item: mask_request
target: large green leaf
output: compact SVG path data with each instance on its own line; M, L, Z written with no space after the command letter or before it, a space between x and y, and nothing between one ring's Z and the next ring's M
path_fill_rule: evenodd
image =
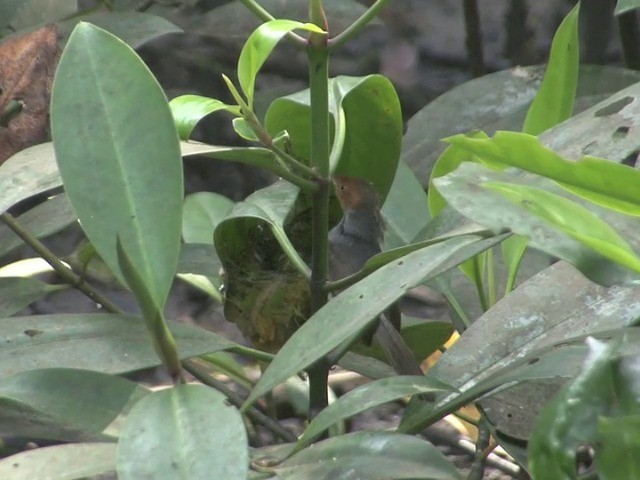
M478 164L465 163L449 175L435 180L435 185L451 206L475 222L494 230L508 229L516 234L529 237L529 246L566 260L575 265L583 274L604 285L623 282L634 282L638 276L623 266L615 264L552 225L536 213L529 210L528 204L518 205L482 185L488 182L505 182L517 185L538 187L571 200L587 208L598 217L607 223L636 250L640 250L640 243L634 236L640 222L640 218L625 215L590 204L570 194L550 181L533 175L520 175L506 171L502 172L491 170ZM588 231L588 223L583 226Z
M499 130L521 131L525 115L531 102L537 93L542 79L543 67L519 67L483 76L450 90L427 105L408 122L408 129L403 141L402 158L425 185L432 167L446 146L440 140L455 134L480 129L489 134ZM587 153L621 161L640 146L640 142L633 136L628 136L622 143L618 137L612 145L611 135L619 126L640 123L626 114L624 121L621 116L593 118L598 108L596 107L567 121L561 126L543 134L541 138L545 144L563 154L575 158ZM629 87L622 95L616 94L612 99L636 94L640 86L628 87L640 81L640 72L612 67L582 65L580 69L576 98L575 111L582 111L622 89ZM621 150L619 155L608 155L612 149ZM599 104L601 108L611 102Z
M17 220L25 229L38 238L44 237L56 233L77 220L77 216L65 194L60 194L49 199L18 217ZM23 244L22 240L5 225L0 225L0 258L14 249Z
M246 403L248 405L297 372L306 368L361 330L374 320L378 314L416 285L440 274L493 245L493 239L483 239L477 236L469 235L449 239L413 252L382 267L335 297L301 326L277 354L251 393Z
M365 478L369 480L405 479L458 480L462 478L451 462L444 457L442 453L431 444L417 437L386 432L359 432L331 438L318 443L311 447L301 451L273 469L278 478L285 480L313 480L353 479Z
M0 434L5 435L14 435L29 438L39 438L62 441L93 440L112 437L118 433L116 429L107 429L119 415L124 414L141 398L147 394L147 390L133 382L119 377L86 370L53 368L27 371L0 378Z
M183 184L178 138L164 93L145 65L129 46L105 31L86 23L80 23L74 30L60 60L52 94L52 131L56 155L67 193L87 235L99 254L119 279L123 280L116 252L116 239L120 240L158 308L163 308L174 276L179 253Z
M179 135L182 140L188 140L195 127L200 120L206 116L217 111L224 110L239 115L239 107L228 105L218 100L197 95L182 95L171 100L170 105Z
M578 20L580 3L578 3L565 18L557 30L552 43L550 56L540 88L527 112L522 131L533 135L537 135L565 120L571 116L574 104L578 78L579 66L579 53Z
M371 75L364 77L354 77L340 76L329 81L329 103L334 126L333 145L331 156L331 170L337 174L354 176L367 179L374 184L384 201L390 188L397 168L402 139L402 121L400 105L395 89L389 80L380 75ZM265 118L265 124L270 134L276 135L285 129L290 135L293 152L300 158L308 160L310 156L310 99L308 89L288 96L277 99L270 105Z
M28 370L52 367L64 367L73 368L78 366L107 373L122 373L156 366L160 363L150 341L142 319L135 316L106 314L59 314L8 318L0 320L0 375L4 376ZM196 327L170 322L169 326L174 335L183 358L194 356L221 350L233 349L236 344L214 333Z
M173 480L177 478L198 480L206 478L233 479L245 479L249 469L249 459L246 433L241 415L235 408L227 404L226 397L215 390L199 385L181 385L147 396L133 408L125 424L118 444L117 463L118 478L123 480L148 478Z
M183 205L182 234L184 241L188 243L197 243L206 244L213 243L213 233L215 228L225 217L233 206L233 202L226 197L222 195L211 192L198 192L186 196Z
M116 461L116 443L101 443L72 443L39 448L22 452L0 460L0 478L29 479L68 480L72 478L79 478L92 477L115 471ZM73 472L73 477L68 476Z
M601 445L596 454L596 462L602 477L608 480L623 480L640 477L640 459L637 454L640 449L640 416L632 415L613 418L601 417L598 420Z
M475 396L485 393L487 387L498 376L509 376L502 381L510 381L534 378L565 378L573 376L581 366L585 350L571 347L556 352L552 349L548 362L540 358L539 353L578 336L615 331L634 324L640 316L640 289L636 287L601 287L589 281L567 263L559 262L523 283L473 323L426 376L432 376L459 389L463 404L473 400L466 393L475 391ZM541 406L548 402L550 392L556 391L553 386L533 383L520 386L484 402L483 407L498 429L515 438L527 439ZM447 412L457 400L454 396L435 406L425 406L406 414L401 425L403 429L415 431ZM524 372L515 373L516 366L524 366Z

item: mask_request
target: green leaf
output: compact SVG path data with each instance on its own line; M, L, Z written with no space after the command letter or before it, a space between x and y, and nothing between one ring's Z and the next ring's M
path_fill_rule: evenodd
M577 87L579 66L579 50L578 23L580 4L578 3L567 15L557 30L552 43L549 61L540 88L527 113L522 130L525 133L537 135L569 118L572 114Z
M60 60L52 94L52 131L57 158L66 191L89 239L103 259L119 279L123 280L116 252L116 238L119 238L159 309L163 308L174 276L179 254L183 183L178 139L171 114L162 90L141 60L130 47L103 30L81 22L75 29ZM126 93L122 93L122 85L127 85Z
M15 435L30 438L42 438L51 440L68 441L105 439L117 435L117 428L109 427L120 414L126 414L133 404L147 394L147 390L133 382L119 377L87 370L54 368L28 371L0 378L0 432L4 435Z
M448 391L452 388L436 380L417 376L396 376L375 381L356 388L336 400L318 414L307 427L298 441L294 453L307 446L324 431L334 424L374 407L405 397L436 391Z
M118 445L117 459L118 465L118 476L121 480L148 478L161 479L201 479L208 478L231 479L245 479L249 470L249 459L246 434L242 418L236 408L228 405L225 396L212 389L198 385L181 385L149 395L133 408L123 428Z
M183 204L182 235L185 242L190 243L210 244L213 243L213 233L215 228L226 216L233 206L233 202L226 197L217 193L207 192L198 192L186 196Z
M12 156L0 166L0 190L2 194L0 198L0 212L4 212L16 204L23 200L57 187L62 184L51 143L46 143L28 148Z
M446 139L449 143L456 145L486 160L519 168L526 171L552 179L571 192L599 205L627 214L640 215L640 196L636 187L640 181L640 172L633 168L607 160L588 156L578 161L569 160L543 145L533 136L511 132L497 132L493 138L477 139L461 135ZM527 156L521 153L527 151Z
M107 373L124 373L160 365L142 318L128 315L98 314L59 314L5 318L0 321L0 377L33 369L53 367L64 367L73 368L81 365L85 368ZM171 321L169 327L176 339L183 359L216 351L233 349L237 344L209 331Z
M528 237L530 246L549 254L563 259L571 263L592 280L604 285L633 282L637 279L637 274L630 270L609 260L564 232L553 226L537 214L528 210L525 205L516 205L499 194L481 186L487 182L505 182L540 188L578 203L587 208L602 220L606 222L636 249L640 246L636 241L633 232L637 231L639 219L616 213L582 201L568 193L551 181L527 174L522 175L506 171L500 172L488 169L478 164L464 163L454 172L435 181L440 192L454 208L474 222L493 230L509 229L515 234ZM473 202L468 202L471 195Z
M256 77L260 69L282 37L293 30L300 29L316 33L324 33L322 29L315 25L310 23L303 23L291 20L271 20L260 25L249 37L243 47L238 62L238 79L243 92L247 98L249 106L252 107Z
M640 450L640 415L609 418L605 417L598 417L598 428L600 436L600 446L596 450L596 456L595 461L598 471L604 480L625 480L633 478L640 478L640 459L637 454Z
M431 444L417 437L386 432L358 432L332 438L315 444L311 447L301 451L277 466L274 470L278 477L284 480L328 480L340 478L365 478L369 480L406 479L457 480L462 478L451 462Z
M392 84L386 77L377 74L363 77L339 76L329 81L329 101L333 131L332 132L331 172L338 174L364 178L375 185L383 202L386 198L398 166L402 140L402 114L397 94ZM296 156L308 162L310 155L310 102L309 89L277 99L270 105L265 118L265 125L271 136L286 130L290 135L292 151Z
M63 286L49 285L32 278L10 277L0 277L0 318L8 317L18 312L40 298L49 293L67 287Z
M380 268L359 282L340 293L305 322L293 335L277 354L251 393L245 405L249 405L280 383L313 363L369 324L382 311L414 286L440 274L490 246L492 239L484 240L476 236L469 235L450 239L418 250ZM349 322L342 321L343 318L350 318Z
M564 388L557 398L544 408L534 430L529 444L530 470L534 478L546 478L569 479L577 477L575 455L579 445L593 445L598 439L598 417L607 413L610 408L613 394L611 357L617 346L616 344L605 344L591 338L588 342L590 352L580 374Z
M619 15L638 8L640 7L640 0L618 0L616 5L615 12L614 10L615 15Z
M540 188L503 182L490 181L482 184L483 187L499 193L516 204L533 213L560 230L609 259L640 273L640 260L627 242L619 236L617 232L595 214L576 203L564 197L546 191Z
M17 221L35 237L40 238L48 236L58 232L76 221L77 217L66 195L60 194L49 199L18 217ZM0 228L0 258L21 245L23 245L23 241L5 225L1 223Z
M73 443L44 447L25 451L0 460L0 478L31 479L46 478L50 480L68 480L71 470L75 478L93 477L115 471L116 463L116 443Z
M182 140L188 140L198 122L203 118L217 111L224 110L236 115L240 114L239 107L226 104L216 99L206 97L197 95L183 95L173 99L169 103L179 135Z

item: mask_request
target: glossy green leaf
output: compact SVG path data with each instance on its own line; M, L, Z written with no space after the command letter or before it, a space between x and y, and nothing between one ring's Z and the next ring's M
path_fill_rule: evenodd
M447 139L447 141L487 160L511 166L553 179L573 193L597 204L628 214L640 215L640 196L636 187L640 179L640 172L633 168L607 160L587 156L578 161L569 160L543 145L533 136L511 132L497 132L492 139L481 139L471 138L461 135ZM520 153L524 151L528 153L524 156Z
M119 377L93 371L74 369L51 368L28 371L0 378L0 434L65 441L108 439L118 433L116 428L109 427L119 415L124 414L139 400L147 394L147 390L133 382Z
M81 22L75 29L60 60L52 94L52 131L57 158L66 191L92 244L119 279L123 280L116 252L116 238L120 238L124 249L131 258L158 309L163 309L174 275L179 255L183 184L178 138L164 93L139 57L124 43L103 30ZM128 85L124 95L121 85Z
M605 480L625 480L633 478L640 478L640 459L637 454L640 450L640 416L607 417L599 417L598 422L598 428L600 436L600 444L596 451L595 463L601 477Z
M504 182L489 181L481 185L484 187L499 193L511 201L538 216L550 224L609 259L640 273L640 260L627 242L612 228L595 214L576 203L566 198L538 188L524 185L516 185Z
M585 348L566 345L573 338L605 332L611 337L611 332L623 332L625 327L633 325L640 316L640 289L633 287L605 288L592 283L571 266L563 262L559 262L524 282L475 321L427 374L456 387L462 393L432 406L423 406L405 415L401 425L403 431L417 431L458 407L471 401L502 382L522 381L534 378L543 379L568 378L576 374L582 364ZM541 406L546 404L555 390L538 382L531 382L492 396L490 401L482 401L483 408L498 429L511 437L527 440ZM637 341L637 335L629 339L630 345ZM551 354L547 361L542 354ZM560 349L556 345L568 347Z
M16 204L23 200L57 187L62 184L51 143L46 143L28 148L12 156L0 166L0 190L2 194L0 198L0 212L4 212Z
M66 287L47 284L32 278L12 277L0 277L0 318L8 317L18 312L40 298L49 293Z
M605 344L591 338L588 343L590 352L579 375L563 389L556 399L544 408L529 443L530 467L533 478L544 478L571 479L577 476L575 454L579 446L592 444L598 440L598 417L608 412L613 393L611 357L617 345L613 344Z
M273 469L278 477L284 480L322 480L366 478L368 480L407 479L458 480L462 478L451 462L444 457L432 444L417 437L387 432L359 432L331 438L318 443L311 447L301 451Z
M382 379L355 388L333 402L316 416L305 430L299 439L294 452L298 451L309 444L332 425L376 406L406 397L436 391L447 391L452 390L449 386L434 379L427 379L417 376L398 376L390 378Z
M198 192L185 196L183 207L182 230L182 235L185 242L190 243L208 244L213 242L213 233L215 228L226 216L232 207L234 203L223 195L211 192Z
M332 124L332 134L331 171L337 174L360 177L374 183L383 202L391 186L397 168L402 142L402 118L400 104L393 85L387 78L380 75L370 75L363 77L339 76L329 81L329 101ZM310 157L310 99L308 89L288 96L277 99L270 105L265 118L265 126L271 135L275 135L285 130L290 134L292 150L297 157L308 161Z
M256 77L259 71L279 41L288 33L296 29L301 30L318 33L323 33L323 30L314 24L297 22L292 20L272 20L264 23L254 30L245 43L239 57L238 66L238 79L243 92L247 98L250 108L253 104L253 100Z
M116 463L116 443L101 443L76 443L48 446L22 452L0 460L0 478L27 479L67 480L71 478L81 478L97 476L115 471Z
M107 31L121 39L133 48L138 48L147 42L162 35L173 33L183 33L182 29L163 17L144 12L130 11L103 11L69 19L58 23L62 36L68 36L76 25L81 21L90 23Z
M638 8L640 7L640 0L617 0L615 11L616 16Z
M637 274L623 266L616 264L549 223L538 215L527 209L527 205L516 205L499 194L481 186L487 182L503 182L540 188L573 201L588 209L616 231L635 249L640 249L640 244L633 233L640 225L640 219L617 213L588 203L568 193L553 182L539 177L527 174L523 175L505 171L501 172L488 169L478 164L465 163L449 175L435 180L437 187L452 207L474 222L494 230L509 229L515 234L529 237L529 246L570 262L591 279L604 285L633 282L637 279ZM473 202L468 202L471 195Z
M208 478L231 479L245 479L248 473L249 461L247 438L242 418L236 408L228 405L225 396L214 390L200 385L181 385L149 395L133 408L123 428L118 445L117 460L118 478L123 480L148 478L159 479L201 479Z
M489 247L491 243L476 236L469 235L450 239L413 252L380 268L359 282L340 293L305 322L293 335L277 354L251 393L245 405L248 405L297 372L307 367L365 327L382 311L414 286L436 276ZM350 318L349 322L341 321L345 318Z
M213 245L209 244L187 244L182 245L180 257L177 272L177 277L204 292L208 294L218 302L222 304L222 299L221 289L223 282L221 277L222 265Z
M537 135L567 119L572 114L577 87L579 66L579 52L578 21L580 4L578 3L568 14L558 28L552 42L550 56L540 88L527 112L522 131L529 134Z
M108 314L60 314L5 318L0 321L0 375L4 376L28 370L53 367L64 367L73 368L77 366L106 373L123 373L156 366L160 363L151 343L143 321L140 317ZM212 332L171 321L168 326L173 333L183 358L187 358L216 351L232 349L236 344Z
M77 217L69 201L65 194L60 194L51 198L31 209L17 218L18 222L33 235L38 238L45 237L58 232L76 221ZM0 223L0 258L13 250L23 244L22 240L5 225Z
M223 110L239 115L239 107L226 104L216 99L206 97L198 95L183 95L172 99L169 103L179 135L182 140L188 140L198 122L203 118L217 111Z

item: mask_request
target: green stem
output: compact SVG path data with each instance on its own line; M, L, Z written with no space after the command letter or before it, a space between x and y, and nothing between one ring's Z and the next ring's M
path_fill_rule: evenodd
M308 46L308 62L311 108L311 163L320 180L317 182L318 188L312 195L312 243L311 278L310 285L312 314L317 311L327 302L327 293L324 288L328 273L329 178L330 172L329 162L330 148L328 85L328 63L327 34L311 33ZM330 366L324 358L308 369L310 386L310 399L309 410L311 419L328 405L328 375ZM326 30L326 21L321 0L309 0L311 22Z
M254 0L240 0L246 8L254 14L258 18L265 22L275 20L275 17L271 14ZM295 42L297 45L301 46L306 45L307 41L302 37L294 32L290 32L286 35Z
M488 423L483 413L478 423L478 437L476 443L476 452L474 456L474 460L468 476L468 480L482 480L484 477L484 472L485 468L490 445L490 431Z
M227 350L229 352L235 353L255 360L264 362L268 363L273 360L274 355L272 354L241 345L237 345Z
M473 262L475 266L474 271L476 275L474 281L478 295L482 310L485 312L489 309L487 296L486 294L483 276L484 271L483 270L480 256L484 254L481 253L473 258Z
M65 281L84 294L94 302L110 313L121 314L126 313L106 297L101 294L63 263L58 257L27 230L10 214L6 212L0 215L0 219L19 237L54 269L59 276Z
M329 40L328 45L331 52L341 47L346 42L361 32L367 24L371 22L377 15L381 9L385 7L390 0L378 0L354 22L342 32L333 38Z
M496 303L497 299L497 288L496 281L495 262L493 250L489 249L486 253L487 284L489 309Z
M214 378L206 369L202 367L195 361L189 360L185 360L182 364L185 369L201 382L219 391L227 397L230 403L239 408L242 406L243 402L242 398L223 383ZM248 417L255 422L260 424L279 437L286 442L292 443L297 441L297 437L292 433L285 429L279 424L258 410L254 407L250 407L244 412Z

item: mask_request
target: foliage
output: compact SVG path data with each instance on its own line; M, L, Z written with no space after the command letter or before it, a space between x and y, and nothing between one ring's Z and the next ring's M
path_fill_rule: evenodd
M621 70L578 69L578 5L559 26L540 88L522 103L504 103L510 123L493 130L478 90L499 91L515 81L513 72L490 75L445 94L413 118L404 139L400 103L391 81L380 75L328 77L329 55L365 27L388 1L380 0L367 9L351 3L310 0L307 22L273 17L277 2L242 1L262 21L242 46L234 79L223 77L233 102L190 94L168 101L158 83L132 47L178 27L151 13L125 12L126 2L103 2L119 12L78 12L69 6L44 11L40 21L60 20L64 45L51 94L51 142L26 148L0 164L0 253L6 254L25 241L61 276L64 285L53 285L14 272L0 277L0 432L54 445L0 459L0 472L37 478L45 467L50 478L67 478L71 466L83 465L76 478L116 471L120 478L372 478L461 478L461 474L432 444L416 436L423 428L473 402L481 410L478 450L489 449L489 434L536 478L576 478L575 451L580 445L595 445L597 469L608 478L628 478L639 468L632 452L637 449L639 289L637 170L620 163L639 147L630 133L640 124L638 74ZM399 375L391 369L400 354L379 344L367 350L356 343L384 311L414 287L427 283L447 298L459 339L424 376ZM333 174L360 177L370 182L381 198L388 230L383 252L368 259L361 271L341 280L327 282L327 231L340 217L330 187ZM252 165L273 172L281 180L238 203L205 191L183 197L182 160L195 155ZM184 280L217 301L257 349L243 347L219 335L165 319L165 305L175 277ZM258 110L257 77L279 42L288 42L308 53L309 89L273 99L263 116ZM298 440L253 405L302 370L310 374L309 410L314 416ZM397 432L324 433L364 410L412 396ZM78 287L107 313L15 316L24 307L53 290ZM446 342L452 327L434 321L406 327L394 341L421 360ZM189 140L199 120L218 111L228 114L242 146L210 145ZM38 240L77 222L90 242L64 264ZM327 374L335 363L373 379L326 405ZM166 367L175 385L156 393L119 375L157 365ZM90 283L98 277L132 291L141 314L129 316ZM250 450L245 422L260 422L289 443ZM23 28L33 3L4 2L8 30ZM228 352L263 362L266 368L254 386ZM210 372L218 368L252 390L241 399ZM65 187L17 218L9 212L24 200ZM339 35L329 36L335 12L350 20ZM444 111L448 117L434 134L429 122ZM472 125L461 122L460 101L468 104ZM184 369L208 386L185 384ZM606 85L589 83L597 74L613 78ZM471 477L482 471L484 457L478 454ZM590 105L572 118L577 98ZM441 138L448 145L441 155L431 148ZM528 454L513 440L531 441Z

